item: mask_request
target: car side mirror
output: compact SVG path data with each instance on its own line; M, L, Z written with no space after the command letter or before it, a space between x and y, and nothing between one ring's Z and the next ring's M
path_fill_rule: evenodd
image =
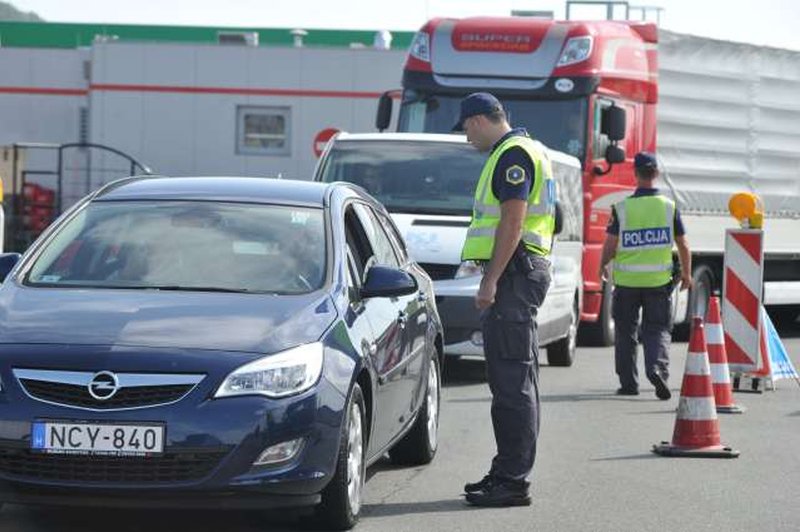
M0 282L4 281L7 276L20 260L22 254L16 253L4 253L0 255Z
M625 109L614 104L602 111L601 133L605 134L611 142L615 142L625 139L626 121L626 113Z
M375 124L377 129L381 132L389 128L391 121L393 102L391 95L393 91L386 91L379 98Z
M383 266L373 266L368 270L365 282L360 294L363 299L376 297L389 298L412 294L419 288L414 277L402 270L395 268Z

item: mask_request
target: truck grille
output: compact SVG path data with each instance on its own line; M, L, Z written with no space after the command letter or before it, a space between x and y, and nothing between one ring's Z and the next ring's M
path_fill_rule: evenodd
M127 457L45 454L32 452L27 449L7 449L0 449L0 473L21 480L39 480L72 482L150 484L179 482L197 480L207 476L228 452L224 450L183 452L174 452L152 457Z

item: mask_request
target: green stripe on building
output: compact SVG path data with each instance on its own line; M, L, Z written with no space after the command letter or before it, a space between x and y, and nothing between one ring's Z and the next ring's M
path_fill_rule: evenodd
M97 36L116 37L119 41L197 43L217 43L219 32L258 32L260 46L293 46L293 38L290 32L292 28L217 27L104 24L17 22L0 21L0 47L52 48L73 48L90 46ZM338 30L305 28L308 33L303 39L304 46L337 47L348 47L352 43L360 43L371 48L376 31L366 30ZM392 49L408 49L413 38L414 32L392 32Z

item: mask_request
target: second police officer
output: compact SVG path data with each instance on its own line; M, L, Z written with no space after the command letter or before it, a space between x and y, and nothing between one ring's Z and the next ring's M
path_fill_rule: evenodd
M635 156L634 165L638 188L631 196L613 206L601 259L600 276L605 280L608 263L613 259L613 288L612 315L615 321L615 365L620 384L617 395L639 395L639 385L637 362L637 349L639 341L643 344L646 377L654 385L656 396L662 400L670 400L671 394L668 386L669 366L669 349L672 323L673 259L673 246L677 244L681 270L681 290L691 288L691 256L682 221L675 202L660 193L652 184L658 176L657 158L650 152L640 152ZM640 308L643 320L640 326Z

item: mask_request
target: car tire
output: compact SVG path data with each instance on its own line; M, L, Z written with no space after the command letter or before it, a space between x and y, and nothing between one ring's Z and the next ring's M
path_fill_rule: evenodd
M338 530L349 530L357 523L360 513L366 468L366 411L362 390L356 382L353 387L347 406L335 472L333 477L322 493L322 500L317 509L316 516L319 523L327 529Z
M421 407L411 429L389 452L390 459L397 465L422 465L430 463L434 458L438 445L438 435L441 382L441 375L438 357L434 354L430 359L425 396Z
M565 337L547 346L547 359L550 366L561 367L569 367L573 365L575 357L577 344L578 316L578 301L576 297L571 309L569 328Z
M581 342L586 345L593 346L605 347L613 345L615 340L615 327L612 312L612 307L613 289L611 283L604 283L603 290L603 296L599 315L596 322L585 322L581 324L579 333Z

